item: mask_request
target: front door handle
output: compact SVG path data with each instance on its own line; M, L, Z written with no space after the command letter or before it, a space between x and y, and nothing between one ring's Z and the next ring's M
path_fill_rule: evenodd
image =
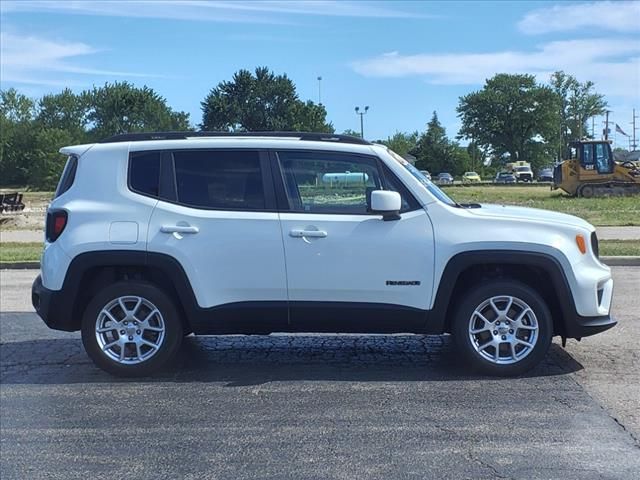
M191 234L195 234L199 232L199 228L194 226L174 225L164 225L159 229L163 233L168 233Z
M327 237L327 232L319 230L305 230L295 229L290 231L290 236L296 238L303 238L305 237L310 238L323 238Z

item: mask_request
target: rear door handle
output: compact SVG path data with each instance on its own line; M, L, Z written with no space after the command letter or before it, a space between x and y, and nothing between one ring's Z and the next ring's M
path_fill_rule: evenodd
M290 231L290 236L296 238L305 238L303 237L312 238L323 238L327 237L327 232L318 230L303 230L295 229Z
M192 226L168 225L164 225L159 229L163 233L170 233L191 234L195 234L199 232L198 227Z

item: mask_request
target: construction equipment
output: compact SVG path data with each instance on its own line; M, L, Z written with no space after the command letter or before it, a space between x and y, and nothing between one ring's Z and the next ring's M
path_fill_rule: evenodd
M569 157L554 167L554 174L552 190L560 188L571 195L588 198L594 197L627 195L640 193L640 169L632 162L626 162L618 163L614 161L609 141L584 141L570 142Z

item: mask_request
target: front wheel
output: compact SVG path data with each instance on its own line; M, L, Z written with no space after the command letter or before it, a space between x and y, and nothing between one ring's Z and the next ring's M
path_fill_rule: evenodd
M144 376L155 372L173 358L180 346L183 336L182 324L172 300L161 290L152 284L135 281L121 281L104 289L91 300L85 311L83 318L81 331L83 344L87 353L97 366L112 374L122 376Z
M462 302L455 314L453 332L459 349L464 358L473 369L489 375L506 376L520 375L538 364L545 357L553 335L553 322L547 305L537 292L529 286L516 281L502 281L490 281L472 290Z

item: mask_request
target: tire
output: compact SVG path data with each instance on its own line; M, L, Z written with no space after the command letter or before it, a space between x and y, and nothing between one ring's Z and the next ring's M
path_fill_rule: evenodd
M545 302L534 289L520 282L508 280L494 280L472 289L454 313L452 330L458 349L464 360L474 371L492 376L512 376L521 375L535 366L543 359L547 352L553 336L553 323L549 309Z
M89 303L84 313L81 328L83 345L88 355L98 367L113 375L129 377L147 376L159 370L174 358L181 344L183 336L182 324L173 301L159 288L151 284L138 281L120 281L101 290Z

